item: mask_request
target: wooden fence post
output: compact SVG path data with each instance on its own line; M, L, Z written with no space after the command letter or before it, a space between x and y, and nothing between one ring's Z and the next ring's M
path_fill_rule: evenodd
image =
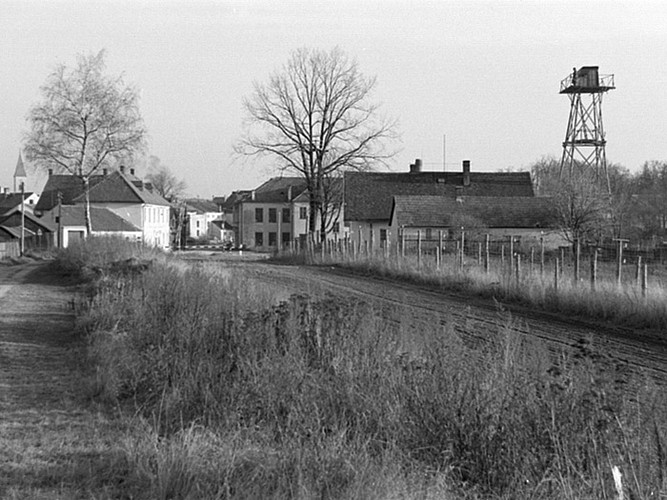
M559 272L559 259L557 256L554 263L554 289L557 293L558 290Z
M641 280L642 266L642 259L641 255L637 257L636 272L636 276L635 281L637 285L639 285Z
M515 260L514 251L514 239L513 235L510 235L509 238L510 239L509 246L509 254L510 272L510 276L514 274L514 258Z
M485 272L487 275L489 271L490 249L490 235L486 233L485 240L485 247L484 268Z
M421 269L422 248L421 230L418 230L417 235L418 236L417 243L417 251L418 269Z
M480 242L478 242L478 252L477 265L480 266L482 265L482 243Z
M597 264L598 252L597 247L595 247L591 255L590 270L590 276L591 290L595 292L596 286L597 268Z
M574 273L574 281L575 285L578 284L580 277L580 240L581 239L577 238L575 244L575 250Z
M439 230L439 247L441 254L441 258L443 255L442 256L443 251L443 231L441 230Z
M623 243L629 240L621 239L619 238L614 241L618 241L617 260L616 276L617 286L621 288L622 282L622 275L623 253Z
M644 263L642 276L641 289L642 297L646 297L647 296L648 284L648 265Z
M515 274L516 278L516 282L517 288L520 284L521 280L521 257L520 253L517 252L516 257Z
M441 268L441 248L439 245L436 249L436 266L437 270L440 270Z
M534 265L534 254L535 254L534 250L535 250L533 246L531 246L530 251L530 267L529 272L531 279L533 275Z
M543 234L540 238L540 277L542 278L544 277L545 255L545 251L544 238Z
M401 246L400 251L400 255L402 259L405 258L405 229L401 227L400 234L400 244Z
M461 242L460 257L459 268L462 269L464 264L465 244L465 232L462 226L461 231Z
M563 275L563 271L565 256L565 249L562 247L560 247L560 262L559 271L561 278Z

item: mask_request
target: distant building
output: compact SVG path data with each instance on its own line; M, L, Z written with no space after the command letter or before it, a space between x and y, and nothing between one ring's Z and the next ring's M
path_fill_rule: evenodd
M195 198L185 200L187 219L187 236L194 239L219 239L219 229L211 223L217 220L222 220L223 214L219 205L213 201L204 199Z

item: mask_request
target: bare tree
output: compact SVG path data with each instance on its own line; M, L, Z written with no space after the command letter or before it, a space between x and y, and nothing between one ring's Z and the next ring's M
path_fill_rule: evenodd
M187 186L185 181L176 177L167 166L162 164L157 156L151 156L148 161L148 173L146 177L153 187L162 197L171 202L180 198L184 193Z
M531 166L531 172L538 195L552 197L561 231L567 240L573 243L578 240L585 240L598 241L610 228L610 216L609 194L606 187L606 181L601 183L593 170L589 167L579 166L573 169L572 174L560 175L560 166L558 161L551 157L543 157Z
M244 101L247 117L245 134L235 148L239 155L265 155L277 159L278 168L300 175L305 179L310 200L309 231L314 234L318 215L320 219L323 240L326 232L326 217L322 217L327 179L346 169L364 170L379 162L384 162L395 153L384 148L385 140L395 137L395 123L379 116L379 105L370 100L376 83L375 78L367 78L359 71L357 63L338 48L328 51L304 48L295 51L280 72L274 74L266 84L255 84L253 95Z
M25 138L25 156L37 167L71 174L82 180L85 197L85 222L89 235L91 231L89 191L90 179L100 168L122 158L126 159L144 147L145 130L138 106L138 94L133 87L125 85L121 76L113 77L105 75L105 51L95 54L78 56L76 65L73 69L61 64L50 74L45 85L41 87L42 101L31 108L28 117L30 128Z

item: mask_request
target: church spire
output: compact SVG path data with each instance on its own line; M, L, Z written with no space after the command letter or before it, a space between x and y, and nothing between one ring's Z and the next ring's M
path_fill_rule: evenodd
M20 186L21 182L25 182L27 180L27 176L23 162L21 153L19 152L18 158L14 175L14 192L18 192L20 190Z

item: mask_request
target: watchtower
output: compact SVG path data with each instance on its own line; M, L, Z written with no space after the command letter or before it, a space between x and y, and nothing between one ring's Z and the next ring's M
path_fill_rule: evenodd
M560 82L560 94L566 94L570 99L570 111L566 135L563 145L563 152L559 171L561 176L565 167L572 176L573 168L591 167L598 177L604 176L608 192L610 189L605 150L606 143L602 117L602 97L608 91L614 89L614 75L600 75L597 66L584 66L579 69L573 68L573 72Z

